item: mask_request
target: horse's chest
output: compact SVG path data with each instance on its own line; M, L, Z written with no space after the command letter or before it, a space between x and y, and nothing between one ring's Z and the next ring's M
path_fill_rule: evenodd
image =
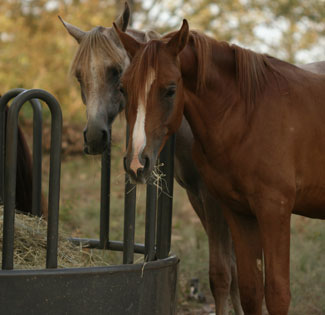
M237 201L241 200L240 194L238 192L238 185L236 185L236 178L233 177L229 171L230 167L230 162L227 157L223 155L213 156L204 151L199 143L195 141L193 148L193 158L196 164L200 174L211 193L217 198L230 199Z

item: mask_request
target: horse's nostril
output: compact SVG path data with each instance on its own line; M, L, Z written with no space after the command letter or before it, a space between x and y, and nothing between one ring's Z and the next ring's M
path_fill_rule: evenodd
M86 136L87 132L87 129L86 129L83 131L84 143L87 143L87 134Z
M107 142L108 138L108 135L106 130L103 130L102 133L102 139L104 143Z
M143 171L144 173L144 168L139 168L137 171L137 177L143 176L142 175Z
M144 163L145 161L143 169L148 169L150 165L150 160L148 156L145 156L144 159Z
M125 156L123 159L123 162L124 170L127 171L127 164L126 166L127 162L126 163L127 160Z

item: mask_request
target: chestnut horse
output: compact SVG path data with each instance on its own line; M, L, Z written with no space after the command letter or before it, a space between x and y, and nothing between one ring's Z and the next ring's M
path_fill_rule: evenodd
M158 155L169 136L178 130L184 114L190 125L194 138L192 157L200 175L213 197L218 200L230 228L235 248L241 301L245 314L262 314L262 302L265 291L266 305L271 315L283 315L288 313L290 301L289 268L290 238L290 218L292 213L315 218L325 219L325 105L325 76L308 72L286 62L223 42L219 42L203 34L190 30L185 19L179 31L168 34L161 39L142 43L115 27L120 39L132 60L122 79L123 89L127 99L126 116L129 126L129 143L126 156L125 170L138 182L142 183L150 175ZM263 266L265 270L265 288L263 282Z

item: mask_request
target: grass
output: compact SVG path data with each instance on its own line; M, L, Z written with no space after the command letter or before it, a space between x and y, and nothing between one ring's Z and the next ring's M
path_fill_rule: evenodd
M187 199L185 191L175 183L173 210L172 250L181 260L179 272L179 288L178 292L179 304L179 314L209 314L213 300L209 289L208 272L208 247L207 238L198 218ZM313 220L293 215L292 222L291 265L291 286L292 300L289 315L318 315L325 314L325 234L324 223L319 220ZM61 192L60 223L64 230L70 231L72 236L97 238L99 231L100 157L80 156L66 157L62 162L61 181ZM122 240L123 236L124 173L121 158L124 154L123 134L113 134L111 193L111 212L110 231L112 240ZM145 210L144 206L145 194L145 188L140 186L137 190L136 227L136 242L144 243L144 232ZM189 281L193 278L200 278L200 289L207 298L207 302L203 305L196 302L188 301ZM114 264L121 263L123 255L115 252L110 254L109 263ZM45 156L45 181L47 177L46 168L49 159ZM135 259L142 259L139 255Z
M292 225L291 266L291 288L292 300L290 310L291 314L308 314L312 315L321 314L325 314L325 234L324 223L320 220L313 220L297 216L293 216Z

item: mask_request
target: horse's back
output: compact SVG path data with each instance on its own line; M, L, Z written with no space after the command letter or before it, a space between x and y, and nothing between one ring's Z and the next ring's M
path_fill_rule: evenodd
M299 67L305 70L313 72L319 74L325 74L325 61L321 61L319 62L315 62L304 65L299 65Z

